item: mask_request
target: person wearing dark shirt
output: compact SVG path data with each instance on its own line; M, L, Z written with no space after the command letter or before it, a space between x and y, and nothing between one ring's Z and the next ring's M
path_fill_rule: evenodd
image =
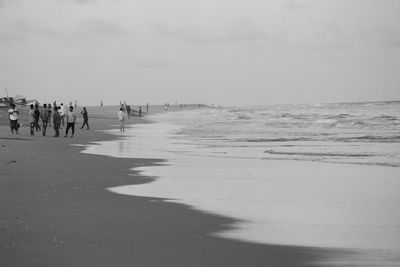
M46 131L49 119L49 115L48 111L47 104L44 104L43 108L40 113L41 121L42 119L42 124L43 136L46 136Z
M54 137L59 137L59 131L61 123L61 118L60 114L58 110L59 108L56 106L54 106L53 122L55 133Z
M41 131L41 128L39 124L40 114L39 105L37 104L35 104L34 115L34 126L36 130L37 131Z
M83 111L82 109L81 113L83 117L83 123L80 129L83 129L86 124L87 130L89 130L88 119L88 113L86 107L83 107Z

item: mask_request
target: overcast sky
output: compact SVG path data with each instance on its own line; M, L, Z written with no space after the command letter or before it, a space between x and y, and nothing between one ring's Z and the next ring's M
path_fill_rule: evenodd
M400 100L400 1L396 0L0 0L0 96L4 94L6 86L10 95L22 94L29 98L36 98L41 102L66 102L78 100L78 104L97 105L102 100L107 104L119 104L120 100L133 104L162 104L166 102L219 104L224 105L254 105L288 103L314 103L351 101Z

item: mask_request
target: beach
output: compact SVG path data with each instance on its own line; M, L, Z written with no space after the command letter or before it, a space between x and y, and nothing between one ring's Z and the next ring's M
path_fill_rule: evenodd
M1 205L0 232L0 258L1 266L350 266L397 266L398 260L396 255L389 255L384 259L371 253L369 262L365 256L359 257L363 252L353 250L284 245L271 245L220 237L215 233L221 233L231 229L237 220L212 213L202 212L183 204L167 202L157 197L140 197L113 193L107 189L126 185L150 183L158 178L143 175L139 168L166 164L164 158L128 158L82 153L86 146L99 142L118 141L122 136L106 132L118 127L116 118L108 116L91 116L89 107L89 123L92 130L78 130L74 138L57 138L28 135L29 129L24 125L19 136L12 136L6 121L1 125L0 146L1 159L0 198ZM133 118L131 128L147 121ZM339 163L336 170L340 170Z
M0 0L0 267L106 266L293 267L301 266L358 267L400 267L400 59L400 1L334 1L277 0L263 1L158 1L62 0L34 1Z

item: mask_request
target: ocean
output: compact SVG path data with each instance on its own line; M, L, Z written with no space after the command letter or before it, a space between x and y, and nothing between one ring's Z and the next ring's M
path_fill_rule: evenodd
M117 128L110 132L122 136L119 140L96 143L87 147L84 152L119 157L165 159L164 163L157 166L145 166L134 169L145 175L158 178L150 183L109 188L112 192L137 196L149 197L155 201L171 201L187 205L195 209L236 219L237 223L224 232L212 233L217 236L257 243L357 249L371 251L385 251L398 259L400 244L400 142L400 102L382 102L286 105L246 107L183 109L177 112L162 112L149 116L150 124L134 124L122 135Z
M194 110L175 114L163 113L153 116L154 121L179 125L184 127L176 132L178 138L189 140L198 145L197 150L185 151L189 155L199 155L207 157L253 158L262 159L282 159L375 165L400 167L400 102L371 102L367 103L352 103L301 105L282 105L236 108Z

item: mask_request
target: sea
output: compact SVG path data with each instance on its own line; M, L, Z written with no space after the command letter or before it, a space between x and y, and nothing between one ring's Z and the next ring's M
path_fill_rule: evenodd
M400 101L379 102L272 105L240 107L202 107L189 109L176 107L173 111L159 112L145 118L152 123L133 124L122 134L118 128L109 132L120 136L117 140L101 142L89 145L83 152L115 157L163 159L163 163L156 166L145 166L134 169L155 180L149 183L108 188L111 192L149 198L153 201L169 201L179 203L201 211L231 218L237 221L225 231L211 234L216 236L257 243L333 248L345 248L356 249L379 258L385 257L392 266L400 266L400 137Z
M161 113L152 117L155 121L182 126L176 133L178 139L189 140L198 145L197 150L180 151L189 155L199 155L207 157L217 157L298 160L389 166L400 167L400 102L369 102L367 103L351 103L300 105L281 105L234 108L202 109L183 112L175 114L167 113Z

